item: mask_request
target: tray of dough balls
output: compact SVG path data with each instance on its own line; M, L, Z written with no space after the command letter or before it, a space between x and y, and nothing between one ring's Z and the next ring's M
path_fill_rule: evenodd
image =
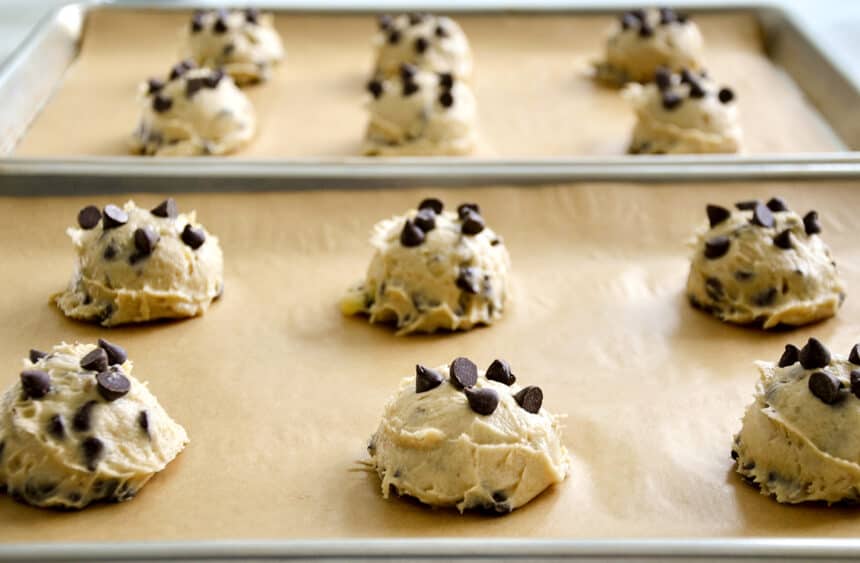
M1 198L0 293L0 557L100 556L403 555L697 554L754 556L860 554L855 503L860 495L860 443L853 442L860 420L860 253L855 232L860 199L855 182L830 182L576 183L531 186L425 187L413 190L363 189L271 193L139 194Z
M614 12L594 10L469 11L446 14L234 9L198 10L91 4L66 7L49 20L5 72L7 89L38 82L41 88L4 117L12 134L5 140L6 172L93 171L138 174L162 169L196 171L206 175L252 173L289 175L290 166L306 175L336 174L347 166L369 168L447 158L457 165L521 163L664 165L668 163L797 163L813 160L854 164L860 141L851 112L860 105L860 93L786 14L774 8L743 7L681 11L666 7ZM36 76L26 70L37 58L47 69Z

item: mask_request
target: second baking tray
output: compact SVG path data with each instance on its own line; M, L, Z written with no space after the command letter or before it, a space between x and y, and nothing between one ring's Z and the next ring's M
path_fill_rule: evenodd
M632 157L623 154L632 124L632 111L616 91L596 86L586 75L589 63L600 55L605 32L614 15L592 9L535 6L520 12L455 13L471 39L476 58L475 88L480 102L481 149L474 158L383 161L357 157L364 124L363 87L373 60L369 39L376 26L371 14L277 9L277 21L289 52L286 63L278 68L271 83L248 89L261 117L260 135L246 151L228 159L150 159L126 157L126 139L136 120L135 90L142 78L162 74L180 54L179 30L188 22L188 11L86 4L68 6L50 18L0 75L0 89L27 93L3 112L4 148L12 156L0 161L0 171L8 176L120 175L137 176L135 164L144 164L148 173L206 176L249 175L260 177L336 177L352 170L382 178L394 166L399 176L453 164L467 172L546 177L550 173L661 175L663 169L707 174L710 166L726 173L781 173L788 167L795 173L857 171L860 137L855 117L860 108L860 93L782 11L758 6L738 6L723 10L691 10L707 38L707 63L714 76L738 90L748 149L747 156ZM35 72L34 60L49 61Z

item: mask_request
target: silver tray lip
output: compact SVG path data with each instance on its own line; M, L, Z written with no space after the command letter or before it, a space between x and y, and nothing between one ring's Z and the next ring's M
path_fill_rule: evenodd
M90 176L145 177L250 178L262 176L285 179L311 178L325 180L354 177L371 179L392 178L394 174L432 178L434 174L450 178L452 169L472 178L479 176L494 179L513 172L512 181L537 181L560 174L576 179L624 179L635 177L650 180L686 178L701 174L707 178L808 178L860 176L860 151L763 155L704 155L638 156L621 155L609 157L581 156L542 158L514 158L498 159L421 157L396 159L396 162L362 157L244 159L233 157L154 159L137 156L54 158L0 157L0 178L10 180L58 176L83 179ZM605 13L631 6L624 0L536 0L506 0L490 5L479 0L403 2L374 6L371 0L354 2L339 0L322 3L311 0L262 0L259 4L265 8L292 12L343 13L374 13L404 9L442 9L455 13ZM167 5L150 0L84 0L66 4L50 11L13 54L0 67L0 88L16 67L26 62L28 54L47 33L62 12L76 10L83 14L94 8L123 9L185 9L216 6L215 0L175 0ZM677 8L697 12L746 11L774 15L801 34L810 48L824 58L860 99L860 87L827 52L805 26L799 24L786 7L787 0L701 0L691 4L678 3ZM633 0L633 4L646 6L649 2Z
M860 557L860 539L811 538L807 539L750 537L734 539L606 539L584 540L552 539L506 539L492 540L473 538L286 540L223 540L176 542L81 543L51 544L16 544L0 546L0 561L12 560L19 561L117 560L128 561L168 558L172 560L245 560L282 558L390 560L394 558L483 559L505 560L611 558L670 559L772 560L846 559Z

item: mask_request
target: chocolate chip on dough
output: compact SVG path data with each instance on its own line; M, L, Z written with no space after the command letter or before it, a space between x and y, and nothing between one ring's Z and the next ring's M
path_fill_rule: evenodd
M112 204L109 204L105 206L103 213L103 229L107 230L120 227L126 224L129 219L128 214L122 209Z
M188 246L195 250L202 246L206 239L205 233L202 229L193 227L189 224L187 224L181 234L181 240Z
M222 13L219 13L218 17L217 17L213 26L213 31L217 34L222 34L228 32L228 27L226 19L226 14Z
M367 90L370 92L374 99L378 99L383 93L383 88L382 83L378 80L372 80L367 83Z
M101 348L95 348L84 356L81 360L79 365L83 369L89 371L101 372L108 368L108 357L106 352Z
M408 97L415 93L419 90L419 85L412 80L404 80L402 87L402 94L404 97Z
M781 212L788 211L788 207L785 201L781 198L777 197L773 197L766 204L769 209L773 212Z
M772 213L768 207L764 204L758 202L753 210L752 224L766 228L772 228L774 225L774 218Z
M224 77L225 75L223 71L217 68L208 75L203 78L204 86L208 88L213 89L217 88L220 82Z
M458 206L457 211L458 217L462 220L466 218L471 212L473 212L480 215L480 208L478 204L474 203L464 203Z
M426 208L424 209L420 209L413 219L414 224L426 233L433 230L436 225L435 214L432 209Z
M710 239L705 242L704 255L706 259L717 259L723 256L728 252L730 245L730 241L728 237L720 235L722 236L717 236Z
M736 202L735 207L739 210L754 210L759 203L759 200L748 200L746 201Z
M62 419L61 415L55 413L49 420L47 426L47 433L56 439L61 440L65 438L65 428Z
M852 364L856 365L860 365L860 344L856 344L851 350L849 354L849 360Z
M803 221L806 234L809 235L817 234L821 233L821 227L820 227L818 215L816 211L810 211L803 217Z
M463 234L470 235L475 235L483 231L485 227L484 220L478 213L473 211L469 213L463 220L461 230Z
M655 82L659 90L664 91L671 87L671 78L672 74L670 70L663 66L661 66L656 69L655 74Z
M20 373L20 378L23 391L29 399L38 400L46 396L51 391L51 377L46 371L30 369L31 370L25 370Z
M442 201L436 198L426 198L420 202L418 206L418 210L425 209L431 209L437 214L441 214L444 208L444 205Z
M163 113L169 111L173 103L171 98L158 94L153 97L152 106L153 110L157 113Z
M709 221L710 227L713 228L726 220L731 216L731 211L718 205L708 204L706 207L706 211Z
M445 38L449 36L449 34L445 27L440 24L441 25L437 25L434 32L437 37L441 38Z
M83 404L76 412L72 421L72 426L75 431L80 432L85 432L90 430L91 426L92 412L95 406L98 404L97 401L92 400Z
M526 386L513 396L518 405L529 413L535 414L539 412L542 405L543 397L542 390L536 386Z
M102 441L94 437L87 437L81 444L81 448L83 453L86 466L88 470L93 471L96 469L98 462L102 455L104 450L104 445Z
M383 14L378 17L377 22L380 30L385 31L392 27L393 21L393 17L388 14Z
M404 224L403 230L401 231L400 240L401 244L405 247L416 247L422 244L425 239L424 231L411 221L407 220Z
M145 226L135 230L134 235L134 241L135 247L141 256L149 256L152 252L160 239L160 235L150 226Z
M731 89L727 88L721 88L718 93L718 98L721 103L726 104L731 102L735 98L735 94Z
M414 43L414 48L417 53L422 54L428 49L429 43L427 39L423 37L417 37Z
M31 349L29 352L29 359L31 363L37 363L41 359L47 356L48 354L39 350Z
M675 109L680 106L683 100L679 95L673 92L665 91L662 96L662 105L664 109L671 111Z
M499 382L509 386L513 384L516 380L515 376L512 372L510 365L507 361L500 359L496 359L491 364L486 371L486 375L487 379Z
M474 386L477 381L477 367L473 362L466 358L462 357L458 357L451 362L450 369L450 381L457 389L462 389Z
M820 341L815 338L810 338L805 346L799 351L799 360L804 369L816 369L823 368L829 365L831 361L831 355L829 351Z
M101 212L96 206L90 205L81 209L77 218L79 226L85 230L89 230L95 228L98 224L102 217Z
M833 404L838 401L841 384L838 378L828 373L819 371L810 375L808 383L808 387L812 394L826 404Z
M779 360L778 365L780 368L791 366L799 361L799 354L800 350L795 346L791 344L787 344L783 353Z
M149 419L147 411L141 410L138 416L138 424L143 431L149 436Z
M785 250L789 250L792 248L791 235L791 229L785 229L784 231L780 232L777 236L773 238L774 245L781 249Z
M195 77L187 79L185 86L185 92L186 98L192 98L198 91L202 90L205 84L205 77Z
M395 44L399 43L401 37L401 33L397 30L392 30L389 34L387 39L389 44Z
M437 371L420 365L416 365L416 393L422 393L433 389L439 386L444 381L444 377Z
M258 24L260 13L258 9L254 8L245 8L244 13L246 22L253 24Z
M439 73L438 75L439 79L439 83L440 87L446 90L452 89L454 84L454 77L452 73Z
M130 390L131 384L129 379L120 371L110 370L112 371L103 371L96 376L97 388L100 395L106 400L112 402L126 395Z
M438 98L440 105L446 108L452 107L454 103L454 99L453 94L449 91L445 91L440 94Z
M456 286L467 293L474 294L478 294L480 289L478 281L476 278L474 269L470 267L460 268L458 276L455 281Z
M178 207L175 200L172 198L167 198L151 210L150 213L155 216L162 218L174 218L178 216Z
M122 365L127 359L127 353L121 346L114 344L104 339L99 339L98 342L99 347L105 351L108 357L109 365Z
M499 397L496 391L490 388L474 389L466 388L464 392L471 409L478 414L485 416L491 415L496 409L499 403Z

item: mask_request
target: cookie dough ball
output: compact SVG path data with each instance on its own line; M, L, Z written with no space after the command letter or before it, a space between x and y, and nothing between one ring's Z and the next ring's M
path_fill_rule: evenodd
M635 154L733 153L741 151L742 131L739 122L735 93L729 88L717 86L704 72L696 73L684 70L679 74L673 74L665 69L659 69L655 83L644 86L636 84L630 85L625 93L632 103L637 120L628 152Z
M398 392L387 404L379 426L368 447L372 464L382 480L382 494L387 498L392 488L397 494L411 496L426 504L441 507L455 506L462 512L470 508L505 514L525 504L552 485L561 482L568 472L568 453L562 442L560 420L542 407L543 393L535 386L519 387L506 361L496 359L484 373L466 358L457 358L450 365L433 368L416 365L416 376L403 379Z
M269 77L272 67L284 59L284 50L281 39L273 25L273 18L271 14L261 14L258 10L250 8L242 10L225 10L195 11L190 24L186 29L187 55L200 66L221 69L232 77L236 84L243 85L265 80Z
M759 487L762 494L772 496L780 503L798 503L810 501L823 501L829 504L845 501L853 503L860 501L860 345L855 345L847 357L832 353L819 341L811 338L801 350L788 344L778 363L757 362L761 377L756 389L755 400L746 410L740 432L735 437L731 457L736 460L737 470L747 481Z
M630 82L647 82L653 79L658 67L663 66L678 72L683 68L696 69L701 67L703 39L697 25L686 16L675 12L669 8L639 10L624 13L619 22L612 30L606 44L605 59L596 65L596 76L600 81L617 86Z
M724 321L739 324L759 324L767 330L781 325L800 326L835 315L845 297L844 289L829 249L820 236L821 230L816 211L810 211L802 218L794 212L779 198L773 198L765 204L758 201L739 202L733 210L711 204L707 206L708 224L703 226L695 237L692 262L687 284L687 294L692 304L713 314Z
M477 142L476 103L470 87L450 74L436 74L419 70L410 65L404 65L396 78L369 81L367 88L371 95L368 105L370 118L365 137L363 152L367 155L398 156L466 155L474 150Z
M222 71L196 67L192 61L183 61L174 66L166 81L151 79L141 88L142 112L140 122L132 136L131 143L132 152L148 155L168 156L224 155L241 149L255 136L256 120L254 109L250 101Z
M214 299L220 296L223 286L223 259L218 239L206 231L196 220L195 212L179 213L174 199L168 199L151 210L139 208L131 200L122 208L109 204L101 211L94 206L83 207L78 216L79 227L66 230L72 240L76 254L75 270L67 290L52 297L61 310L70 318L100 322L104 327L157 319L189 317L203 314Z
M469 79L472 73L473 62L469 43L461 27L453 20L447 17L415 13L395 16L384 15L379 18L379 30L373 40L376 51L376 73L385 76L396 75L403 64L409 64L430 72L451 74L461 79Z
M145 484L177 456L189 441L185 430L170 418L146 385L131 375L132 365L121 347L100 339L98 344L59 344L49 354L32 350L18 381L7 390L0 403L0 485L12 496L33 506L72 509L79 509L98 501L124 501L132 499Z
M425 199L417 209L376 224L371 240L375 252L364 281L350 289L340 304L344 314L368 314L371 323L387 323L396 325L399 334L445 330L468 330L478 325L488 325L501 318L508 292L509 256L502 239L486 226L477 204L461 204L456 212L444 211L442 202L437 199Z

